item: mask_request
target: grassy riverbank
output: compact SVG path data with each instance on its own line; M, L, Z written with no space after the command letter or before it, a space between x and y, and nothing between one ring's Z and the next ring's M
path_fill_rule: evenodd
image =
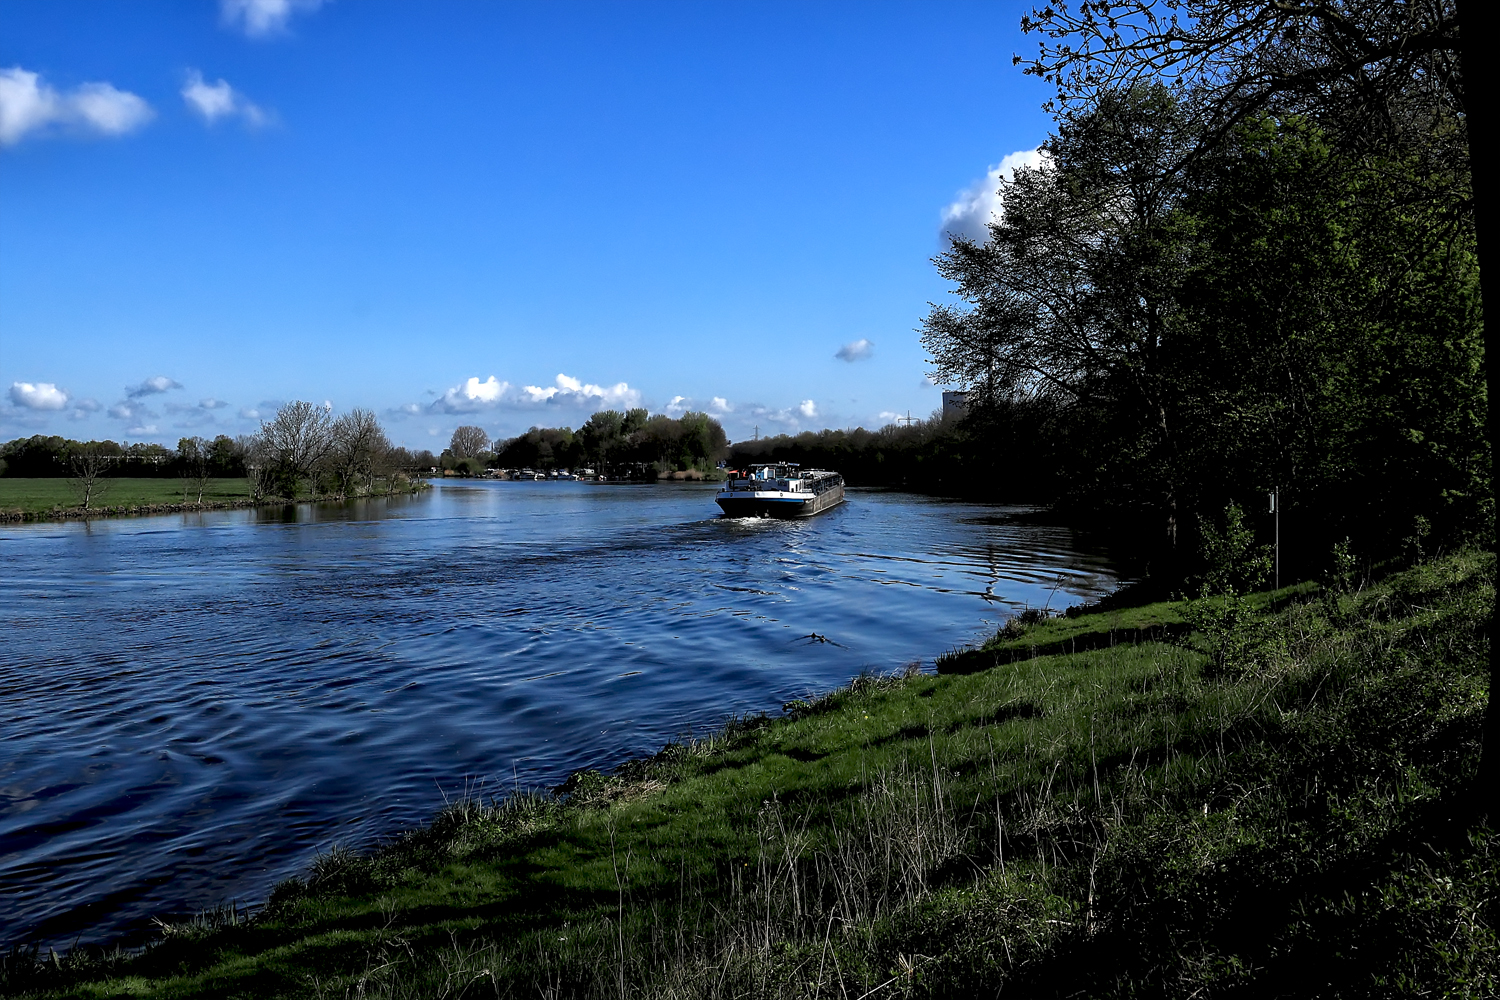
M293 500L275 497L252 500L248 481L243 478L218 478L209 480L200 497L196 486L190 487L185 502L182 481L165 478L119 478L106 480L103 490L95 496L88 510L83 509L69 480L57 478L0 478L0 520L48 521L119 515L164 513L259 506L279 506L291 503L334 501L357 498L330 494L307 495ZM403 480L390 488L393 494L407 494L430 488L421 479ZM389 496L382 484L371 496Z
M67 478L22 478L0 477L0 512L36 516L77 507L80 499ZM182 480L167 478L122 478L105 479L105 489L93 505L115 507L179 504L185 502ZM241 502L251 499L248 484L244 478L217 478L210 480L202 495L204 503ZM189 487L188 501L197 502L198 495L196 485Z
M1255 597L1232 624L1212 607L1158 605L1097 611L1010 629L982 648L943 657L942 674L862 679L816 702L789 704L785 718L738 720L712 739L674 745L613 775L575 774L560 794L466 800L372 854L328 853L251 919L227 910L163 929L163 941L140 955L10 956L1 988L21 996L493 996L820 997L973 996L1004 988L1022 996L1410 995L1493 996L1500 987L1500 835L1473 821L1471 787L1486 689L1495 558L1471 551L1423 564L1349 595L1303 587Z

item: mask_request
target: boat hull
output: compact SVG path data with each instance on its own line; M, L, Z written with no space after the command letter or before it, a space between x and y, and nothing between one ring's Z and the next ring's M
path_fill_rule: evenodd
M764 517L790 519L811 517L835 506L844 500L844 487L840 485L814 495L739 493L735 495L720 495L715 499L725 515L731 517Z

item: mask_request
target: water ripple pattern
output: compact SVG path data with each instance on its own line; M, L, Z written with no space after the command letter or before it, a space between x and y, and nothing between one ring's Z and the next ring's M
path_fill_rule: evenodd
M0 526L0 944L93 942L141 932L152 915L170 918L231 900L255 900L333 843L359 847L430 817L446 795L481 783L486 791L555 784L577 767L610 767L673 738L838 685L862 670L888 671L983 637L1024 605L1062 607L1115 586L1108 559L1082 550L1068 529L1016 524L1001 510L884 492L851 490L849 502L808 522L754 521L715 517L711 486L448 482L414 498L76 523Z

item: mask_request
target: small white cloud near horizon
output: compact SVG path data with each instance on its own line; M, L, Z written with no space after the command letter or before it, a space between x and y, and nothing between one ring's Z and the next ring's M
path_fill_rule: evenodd
M179 389L183 386L176 381L163 375L146 378L136 386L126 386L126 394L128 398L138 398L148 395L164 393L174 389Z
M312 13L320 7L325 0L220 0L221 21L224 25L241 31L247 36L253 38L267 38L285 33L291 17L298 13Z
M180 92L186 104L210 126L222 118L235 117L242 119L247 127L256 128L267 124L272 120L271 115L236 91L222 78L213 84L205 83L201 71L194 69L188 71L186 80Z
M43 81L39 74L15 67L0 70L0 145L15 145L29 134L43 131L52 126L71 127L108 136L123 135L143 125L154 117L155 112L143 98L103 82L87 82L64 94Z
M12 403L26 409L38 411L66 409L70 400L70 394L53 383L33 383L16 381L10 386L9 395Z
M942 211L941 230L946 235L962 236L981 242L988 237L988 223L1000 217L1002 210L999 192L1003 184L1013 179L1017 169L1040 169L1049 158L1049 154L1039 148L1014 152L1004 157L999 164L989 169L985 176L967 188Z
M706 405L695 398L678 395L671 398L662 410L668 415L677 418L690 411L703 412L715 418L734 413L734 408L725 397L713 396Z
M835 358L851 363L857 361L867 359L873 356L873 343L864 337L842 346L835 354Z
M429 410L446 413L469 413L498 408L524 410L546 406L579 409L633 408L641 404L641 394L623 381L610 386L597 385L560 373L552 386L523 385L518 388L491 375L484 382L472 376L462 384L447 390L430 404Z
M809 420L817 418L818 414L817 408L814 400L809 399L801 402L797 408L802 417Z
M110 417L127 422L140 423L147 419L154 419L159 415L146 405L134 399L126 399L110 407L107 412Z
M205 410L213 410L225 407L230 404L222 400L211 397L201 399L199 406Z

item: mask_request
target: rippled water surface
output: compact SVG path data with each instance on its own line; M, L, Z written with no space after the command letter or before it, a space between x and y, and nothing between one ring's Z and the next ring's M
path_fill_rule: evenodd
M420 497L268 510L0 527L0 943L90 941L140 929L151 914L180 914L233 899L254 900L332 843L360 845L429 817L448 795L482 780L488 790L556 783L579 766L609 767L682 734L840 684L863 669L890 670L982 637L1024 604L1061 606L1114 588L1108 560L1080 550L1068 529L1010 523L1004 510L881 492L850 491L850 502L807 522L746 521L716 517L711 487L478 482L440 485Z

